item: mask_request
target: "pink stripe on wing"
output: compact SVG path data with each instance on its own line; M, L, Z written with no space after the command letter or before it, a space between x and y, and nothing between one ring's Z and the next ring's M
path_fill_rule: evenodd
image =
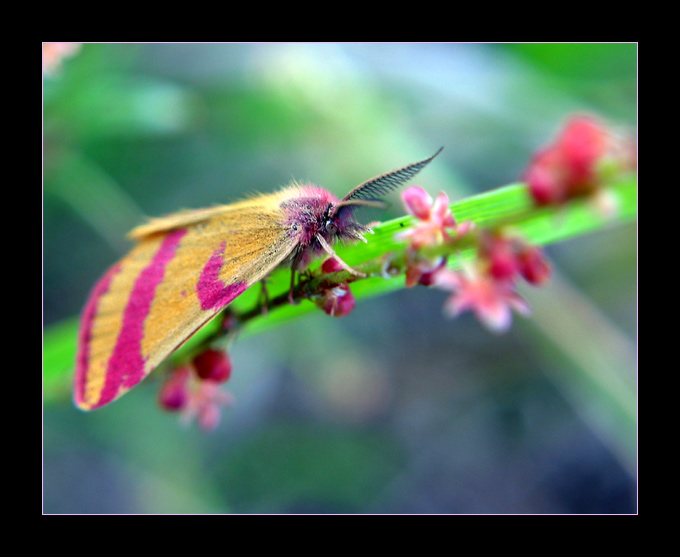
M101 297L108 292L113 277L120 269L120 265L116 264L108 270L102 278L97 282L90 295L83 311L78 336L78 344L74 382L74 401L77 406L89 406L85 399L85 389L89 367L90 353L90 343L92 336L92 328L98 309L98 303Z
M196 285L196 291L201 305L201 309L205 310L212 309L221 309L227 305L247 288L246 283L242 281L226 285L223 281L219 279L219 274L224 263L224 251L226 247L226 242L222 242L219 248L215 250L203 269Z
M140 273L135 282L123 315L123 321L116 344L108 365L105 384L95 408L105 405L115 399L121 388L129 389L143 379L145 359L141 351L141 344L144 333L144 323L150 311L157 287L164 279L166 267L175 255L178 245L187 231L182 228L168 233L151 262Z

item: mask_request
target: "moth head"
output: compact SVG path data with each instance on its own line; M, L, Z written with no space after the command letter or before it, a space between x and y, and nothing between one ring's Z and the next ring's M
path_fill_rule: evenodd
M316 225L316 231L313 236L316 242L313 250L319 252L324 251L329 255L336 258L342 267L354 274L361 275L337 257L331 245L337 240L352 241L360 240L366 242L364 235L371 231L369 227L358 222L354 217L354 210L361 207L384 209L388 205L380 198L403 184L414 176L438 155L443 148L440 148L436 153L427 159L379 176L367 181L351 190L343 199L337 202L329 201ZM305 262L305 254L301 253L296 261L301 265Z
M353 215L355 209L362 207L385 209L388 204L380 199L412 178L428 164L443 150L442 146L435 154L424 160L381 175L367 181L354 188L341 200L336 204L329 207L324 219L324 228L330 236L341 238L351 238L364 240L363 235L369 228L356 222Z
M341 201L335 204L329 204L324 214L322 221L322 235L331 242L337 239L347 241L359 240L366 241L363 235L370 231L369 227L360 223L355 219L354 210L359 207L369 207L381 209L385 209L387 205L383 200L374 199L372 200L363 200Z

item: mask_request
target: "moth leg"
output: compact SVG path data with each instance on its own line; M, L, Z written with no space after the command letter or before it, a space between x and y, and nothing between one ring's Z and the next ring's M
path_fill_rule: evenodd
M260 298L259 302L262 307L262 315L266 315L268 312L269 297L268 290L266 282L266 278L260 281L261 287Z
M295 287L295 281L296 271L302 259L304 253L307 246L306 244L300 244L297 249L291 263L291 280L288 298L290 305L296 305L299 303L295 300L293 295Z
M318 234L315 236L319 243L326 252L337 261L340 266L351 274L355 276L363 278L367 276L365 273L355 270L346 263L337 255L333 249L326 241L321 235ZM359 237L365 242L366 242L365 238Z
M238 321L232 310L230 308L226 308L222 314L222 318L221 331L224 335L229 334L235 330L238 324Z
M295 269L291 269L291 280L289 292L288 297L289 303L292 305L299 305L297 304L300 303L295 300L293 295L295 287L295 279L296 273Z

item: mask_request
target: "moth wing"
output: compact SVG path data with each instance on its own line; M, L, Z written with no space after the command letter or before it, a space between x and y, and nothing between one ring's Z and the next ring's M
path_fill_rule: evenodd
M297 242L290 230L280 223L280 214L275 207L253 202L244 203L210 210L183 213L154 221L132 231L138 242L128 255L110 269L95 286L87 302L81 319L76 362L74 399L77 406L88 411L112 402L138 383L160 363L246 289L262 279L293 253Z
M218 218L233 212L233 206L227 205L222 205L209 208L180 211L176 213L161 217L152 218L146 223L138 226L128 233L128 237L137 240L153 234L167 232L174 229L190 227L217 217Z

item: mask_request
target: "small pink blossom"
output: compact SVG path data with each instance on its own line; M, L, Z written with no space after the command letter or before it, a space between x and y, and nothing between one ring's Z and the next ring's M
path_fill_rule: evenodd
M420 221L413 226L395 236L399 240L407 240L412 248L416 249L426 246L435 246L451 239L451 233L455 230L456 225L453 215L449 207L449 199L445 193L440 193L434 200L421 186L411 186L402 193L402 197L406 210Z
M187 423L195 420L203 430L212 430L219 424L222 406L230 404L234 400L231 394L221 389L221 381L200 378L192 366L186 364L173 369L168 376L159 393L159 404L166 411L179 413L182 421Z
M219 383L209 380L204 380L199 382L198 386L192 393L182 413L184 420L189 421L195 419L200 427L205 430L209 431L214 429L218 426L221 419L221 406L230 405L233 401L232 395L226 391L222 390Z
M496 280L489 275L468 269L463 272L458 272L446 270L437 273L434 284L437 288L453 292L445 303L444 310L447 315L454 317L467 310L473 311L480 321L491 330L495 332L505 332L510 326L512 319L511 308L521 314L529 314L529 308L522 298L516 293L513 281Z

